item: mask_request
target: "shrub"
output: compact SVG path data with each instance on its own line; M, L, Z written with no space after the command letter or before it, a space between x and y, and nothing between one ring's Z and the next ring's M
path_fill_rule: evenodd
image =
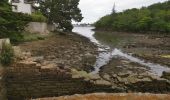
M46 22L47 19L45 19L47 18L43 16L41 12L36 12L32 14L31 13L32 21L35 22Z
M11 11L1 10L0 8L0 38L10 38L11 42L14 43L12 42L17 42L21 40L22 38L21 34L20 33L24 30L25 26L33 19L27 14L17 13L15 13Z
M0 56L0 61L2 65L6 66L12 63L14 58L14 51L11 45L9 44L7 44L3 43L2 46L2 50Z

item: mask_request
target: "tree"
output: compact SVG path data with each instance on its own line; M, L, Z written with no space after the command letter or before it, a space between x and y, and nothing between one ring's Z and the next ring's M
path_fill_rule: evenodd
M18 42L22 37L21 33L24 29L28 22L32 20L30 16L26 14L12 12L11 10L11 6L8 4L8 0L1 0L0 3L0 38L11 38L9 39L13 42Z
M96 29L105 29L114 31L118 31L135 32L141 32L145 33L147 32L164 33L170 33L170 1L166 1L166 2L154 4L148 7L143 7L139 9L135 8L131 9L128 9L122 12L115 12L115 4L112 11L112 14L108 15L103 17L95 23Z
M72 20L73 20L77 22L80 22L83 18L81 12L82 11L78 8L79 2L79 0L41 0L40 3L40 9L44 16L46 16L48 18L48 22L56 25L57 27L58 28L63 30L64 31L70 31L73 29L72 22L71 24Z
M10 10L11 8L8 2L8 0L0 0L0 9L6 10Z
M116 12L116 7L115 2L112 9L112 14L115 14Z

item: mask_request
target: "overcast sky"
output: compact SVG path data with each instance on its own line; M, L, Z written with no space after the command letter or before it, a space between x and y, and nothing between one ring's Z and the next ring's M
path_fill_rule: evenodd
M82 12L84 18L81 23L92 23L96 21L103 16L107 14L111 13L111 11L115 2L116 5L116 10L118 11L122 11L126 9L135 8L139 8L143 6L148 6L154 3L168 1L166 0L80 0L79 8L83 11Z

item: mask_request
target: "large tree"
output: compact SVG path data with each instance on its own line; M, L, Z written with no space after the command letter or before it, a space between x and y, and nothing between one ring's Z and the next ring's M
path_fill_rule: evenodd
M81 12L82 11L78 8L79 2L79 0L41 0L39 1L40 5L40 9L43 14L44 15L48 18L48 22L51 23L55 24L58 28L63 30L64 31L71 31L73 29L72 22L71 24L72 20L73 20L77 22L80 22L83 18Z

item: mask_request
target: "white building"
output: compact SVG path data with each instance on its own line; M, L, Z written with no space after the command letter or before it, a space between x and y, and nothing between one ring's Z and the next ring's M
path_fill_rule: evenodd
M29 0L11 0L12 6L12 11L15 12L20 12L28 14L32 14L32 12L34 12L33 6L32 2L29 2Z

